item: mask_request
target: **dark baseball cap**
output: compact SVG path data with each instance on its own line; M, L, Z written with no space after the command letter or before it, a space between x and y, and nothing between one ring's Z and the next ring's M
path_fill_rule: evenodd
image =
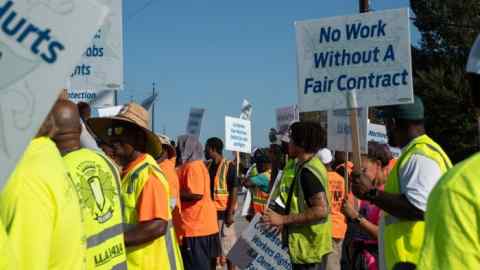
M391 118L407 120L424 120L424 106L423 102L421 98L415 95L414 98L414 102L410 104L403 104L391 106L387 106L382 109L384 119L385 118Z

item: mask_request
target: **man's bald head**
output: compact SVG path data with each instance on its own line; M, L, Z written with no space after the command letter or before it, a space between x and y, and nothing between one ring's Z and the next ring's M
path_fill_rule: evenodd
M68 100L60 99L55 104L52 110L53 119L58 135L76 134L80 134L82 129L81 125L79 112L76 104Z

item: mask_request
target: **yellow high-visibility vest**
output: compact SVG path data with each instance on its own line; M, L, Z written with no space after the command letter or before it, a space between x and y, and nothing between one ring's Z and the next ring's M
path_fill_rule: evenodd
M128 269L133 270L137 269L141 270L150 269L183 269L183 263L179 247L177 241L171 218L171 211L168 211L169 216L168 227L166 234L148 243L132 247L127 247L127 255ZM168 183L164 175L161 171L156 162L150 155L146 155L144 160L135 165L122 179L121 187L124 204L124 212L127 229L138 224L137 207L137 202L150 175L154 174L166 190L169 191ZM170 206L170 198L165 198L165 202Z
M124 241L123 219L122 212L120 192L120 177L117 169L110 159L100 153L87 149L81 149L76 151L71 152L64 156L65 162L79 194L84 224L84 229L86 236L86 241L87 251L86 255L87 269L126 269L126 255Z
M424 229L425 225L424 221L412 221L399 219L385 212L384 213L384 221L385 225L384 234L384 245L385 261L388 269L392 269L394 265L400 262L410 262L416 264L420 254L420 250L423 243L424 235ZM400 194L400 184L399 173L408 161L412 155L416 154L425 156L435 161L438 165L444 174L452 166L451 161L439 145L426 135L423 135L416 138L410 143L406 147L390 174L384 190L389 193Z

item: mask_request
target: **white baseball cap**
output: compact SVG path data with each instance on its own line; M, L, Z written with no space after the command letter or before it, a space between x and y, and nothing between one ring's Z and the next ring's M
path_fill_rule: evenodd
M322 161L323 164L329 164L333 161L333 157L332 153L329 149L325 148L319 150L317 154L318 158Z
M467 62L466 71L468 73L476 74L480 75L480 34L477 38L470 51L469 57Z

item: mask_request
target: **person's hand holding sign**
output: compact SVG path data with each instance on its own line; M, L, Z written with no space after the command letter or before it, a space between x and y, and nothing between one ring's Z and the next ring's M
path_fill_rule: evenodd
M354 171L353 171L351 176L352 182L352 191L355 196L360 199L364 200L369 199L370 195L369 193L375 190L376 190L373 185L371 181L363 172L356 170Z
M284 223L284 216L277 213L271 209L269 208L267 208L264 214L263 219L264 223L270 225L276 226L278 227L283 225Z

